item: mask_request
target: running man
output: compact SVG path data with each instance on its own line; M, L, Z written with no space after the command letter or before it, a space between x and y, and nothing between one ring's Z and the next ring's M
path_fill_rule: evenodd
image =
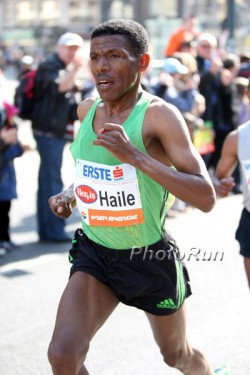
M89 374L84 364L91 340L120 302L144 310L149 321L156 341L160 349L165 363L178 369L185 375L210 375L214 374L202 353L191 347L186 336L185 300L191 293L187 271L175 255L178 250L174 242L164 230L164 223L169 193L205 212L211 211L215 203L215 192L202 159L192 145L186 124L176 108L142 90L140 83L141 76L147 69L150 61L147 33L140 24L129 20L110 20L96 27L91 35L90 58L91 69L100 98L87 99L78 106L78 117L82 124L76 139L70 148L76 163L75 186L49 199L49 203L53 212L60 217L67 218L76 204L82 216L82 228L76 231L69 257L72 264L69 280L60 302L53 335L49 348L48 355L54 375L84 375ZM157 251L165 251L166 257L162 261L157 256Z
M216 192L218 196L225 197L227 196L234 186L234 181L231 176L239 160L242 174L243 202L243 208L238 227L236 231L236 238L240 246L240 253L243 257L245 270L249 287L250 287L250 145L250 120L240 126L235 130L233 131L227 136L223 145L221 157L218 163L215 173L215 177L213 181ZM250 80L248 91L250 97Z

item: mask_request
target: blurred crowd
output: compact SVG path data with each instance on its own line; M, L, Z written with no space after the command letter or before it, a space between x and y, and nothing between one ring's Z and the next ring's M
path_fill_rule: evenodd
M14 80L18 79L20 73L22 68L22 57L26 55L32 56L34 64L38 64L44 57L44 53L36 47L24 47L20 46L18 41L17 41L11 45L7 45L2 41L0 41L0 68L4 73L6 78L9 79Z
M172 33L167 41L163 59L157 62L152 61L152 70L143 78L144 88L159 96L169 103L177 107L183 115L186 121L193 143L202 156L209 172L213 174L219 161L224 140L231 131L250 119L249 87L250 67L250 52L246 51L239 53L228 52L222 42L223 38L219 39L209 32L199 32L196 27L198 19L191 15L183 20L183 25ZM235 185L233 193L241 193L241 178L238 166L234 173ZM185 209L180 201L176 210L180 211ZM158 75L154 75L155 66L158 66Z

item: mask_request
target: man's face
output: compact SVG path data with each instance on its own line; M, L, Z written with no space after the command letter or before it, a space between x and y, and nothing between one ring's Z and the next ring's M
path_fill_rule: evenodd
M133 87L138 78L138 63L139 59L134 56L131 45L123 35L107 35L93 38L91 42L90 53L90 65L91 71L95 80L97 89L102 99L109 101L116 100L120 98Z
M70 46L60 45L58 46L57 47L57 52L60 59L61 60L63 61L66 66L70 64L73 60L76 54L76 53L79 49L79 47L77 46Z

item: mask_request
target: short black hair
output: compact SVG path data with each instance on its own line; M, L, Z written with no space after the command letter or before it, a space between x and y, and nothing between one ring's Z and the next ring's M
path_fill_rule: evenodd
M91 40L96 37L107 35L117 35L117 34L125 36L132 47L135 57L138 57L143 54L148 52L148 44L149 40L148 35L146 31L142 25L135 21L126 19L111 19L99 25L92 31L91 36Z

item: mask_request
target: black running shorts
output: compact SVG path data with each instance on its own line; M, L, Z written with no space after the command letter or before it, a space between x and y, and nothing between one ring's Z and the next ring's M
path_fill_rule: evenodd
M153 245L124 250L114 250L97 244L87 238L82 229L78 229L75 234L69 254L69 259L72 264L69 276L78 271L89 273L101 282L109 286L114 292L122 303L135 307L155 315L168 315L174 313L182 305L184 301L191 293L188 273L185 266L178 258L178 249L173 239L168 235L163 239Z
M242 212L239 224L236 232L236 236L235 236L238 241L240 245L240 254L244 256L245 257L250 258L250 213L245 207Z

